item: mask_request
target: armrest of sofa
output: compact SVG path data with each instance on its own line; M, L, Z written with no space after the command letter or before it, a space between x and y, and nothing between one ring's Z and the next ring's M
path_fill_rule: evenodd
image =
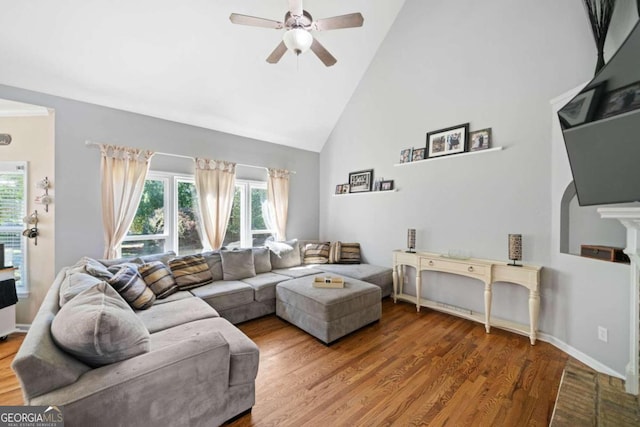
M218 331L201 331L174 343L127 360L97 368L85 373L74 383L34 398L27 404L34 405L64 405L65 419L73 420L74 425L161 425L167 420L183 420L185 425L191 424L190 420L224 407L226 403L229 380L230 352L228 343Z

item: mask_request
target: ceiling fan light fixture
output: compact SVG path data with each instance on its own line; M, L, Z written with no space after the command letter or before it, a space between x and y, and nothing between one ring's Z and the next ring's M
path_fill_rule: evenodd
M292 28L284 33L283 40L287 48L295 53L299 55L308 51L311 46L313 42L313 36L307 30L300 28Z

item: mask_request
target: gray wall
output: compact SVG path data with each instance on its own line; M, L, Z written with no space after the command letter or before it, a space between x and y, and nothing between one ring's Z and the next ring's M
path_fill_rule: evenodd
M89 140L150 149L154 151L213 158L260 166L284 168L297 171L290 183L289 219L287 229L288 236L313 239L318 237L318 153L296 149L118 110L0 85L0 97L43 106L55 109L55 162L56 176L54 180L56 191L56 270L74 262L83 255L101 257L103 253L103 241L100 199L100 152L95 148L85 148L85 141ZM191 160L155 156L151 164L152 169L182 172L190 172Z
M463 249L480 258L507 259L507 233L523 233L525 263L544 265L540 330L622 374L627 350L624 340L610 337L625 334L625 307L618 311L624 286L606 286L606 274L596 276L583 294L579 283L563 280L571 271L555 271L551 251L551 206L561 201L551 198L551 99L592 78L597 55L582 0L543 0L532 2L507 0L479 1L407 0L397 19L324 148L320 158L320 235L323 240L360 241L367 261L390 266L392 249L405 248L407 228L417 228L417 249L445 253L451 249ZM424 147L426 132L468 122L471 129L493 128L493 146L504 146L504 151L436 160L395 168L401 148ZM429 297L482 312L482 286L469 279L429 274ZM346 182L349 171L374 168L376 176L395 180L398 193L332 197L335 185ZM502 284L495 287L493 315L527 323L527 291ZM593 323L610 316L609 345L599 345L595 329L583 331L583 320L598 313ZM613 304L599 303L609 298ZM572 288L563 290L566 281Z

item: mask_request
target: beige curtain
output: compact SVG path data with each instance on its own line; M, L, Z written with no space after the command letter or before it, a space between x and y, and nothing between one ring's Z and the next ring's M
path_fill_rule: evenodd
M200 216L203 232L203 246L217 249L221 247L223 243L233 203L235 187L235 163L198 158L196 162L195 183L198 196Z
M288 211L289 179L290 172L282 169L268 169L268 181L267 188L270 218L275 227L276 235L276 240L286 240L286 230Z
M152 151L111 145L101 144L101 175L102 209L105 246L104 257L111 260L117 256L116 249L126 235L133 220L139 204L149 166L149 162L154 153Z

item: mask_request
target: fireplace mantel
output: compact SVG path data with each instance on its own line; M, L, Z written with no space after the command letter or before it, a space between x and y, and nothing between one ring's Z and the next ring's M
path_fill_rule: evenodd
M623 208L599 208L598 211L602 219L615 219L621 222L626 228L626 247L624 251L629 257L631 261L630 276L629 275L630 285L630 308L629 361L626 368L626 375L625 388L627 392L635 395L639 394L640 343L640 226L640 207L625 207Z

